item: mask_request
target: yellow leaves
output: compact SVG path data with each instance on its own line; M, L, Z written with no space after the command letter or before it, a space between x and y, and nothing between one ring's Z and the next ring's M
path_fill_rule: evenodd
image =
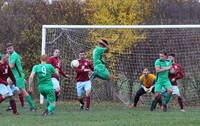
M150 9L151 3L150 1L130 0L86 0L83 10L86 16L86 20L87 20L89 24L102 25L127 25L138 24L143 23L145 19L144 18L149 16L151 11ZM111 47L111 53L107 54L107 58L112 58L113 67L115 63L115 58L114 60L113 55L123 53L124 51L125 50L129 48L133 48L133 44L141 40L141 39L145 39L145 35L143 34L139 34L136 30L132 29L96 29L92 31L91 31L89 35L90 35L90 41L95 44L97 44L97 40L102 38L106 38L108 41Z
M150 2L142 2L138 0L86 0L86 2L84 8L84 12L88 14L87 15L86 19L87 19L89 24L93 24L98 25L98 24L105 25L109 24L110 25L127 25L143 23L144 21L144 15L148 15L150 11L147 10L149 10ZM90 33L91 40L95 43L96 40L102 38L107 38L109 41L112 47L112 52L122 53L123 49L130 48L131 46L137 39L138 38L136 32L133 31L135 30L120 29L122 30L110 29L104 29L102 30L95 30Z

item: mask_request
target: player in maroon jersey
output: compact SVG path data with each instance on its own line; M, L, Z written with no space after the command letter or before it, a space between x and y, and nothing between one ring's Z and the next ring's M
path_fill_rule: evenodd
M55 49L53 53L53 57L52 55L48 60L48 63L52 65L59 73L60 74L65 77L68 78L69 76L69 75L64 73L61 68L61 61L59 57L60 55L60 51L59 49ZM56 100L57 102L60 94L60 88L59 79L59 75L58 77L55 73L52 77L52 80L55 92Z
M10 98L10 104L13 111L13 114L18 115L19 113L17 111L16 104L15 100L13 96L12 90L11 90L9 85L7 84L11 84L11 81L12 81L15 85L16 81L15 78L7 62L8 56L8 54L5 54L0 61L0 103L6 99L6 98ZM9 77L12 80L10 81L6 81L8 80Z
M176 59L175 54L170 54L169 57L170 61L171 59L173 63L172 62L172 67L170 68L169 77L169 78L171 82L173 91L172 94L177 96L178 97L178 101L180 108L182 112L186 112L185 111L183 107L183 102L179 89L177 84L177 80L182 79L184 76L184 71L180 64L178 64L176 63Z
M86 105L85 109L88 110L89 110L90 106L90 102L91 88L91 82L89 76L89 72L94 70L94 68L92 62L85 58L85 52L83 51L82 50L79 54L79 60L78 58L79 64L79 65L75 70L77 74L76 78L77 84L76 84L78 100L80 103L80 110L83 110L84 108L84 106L83 93L86 92L86 97L85 102L86 100Z

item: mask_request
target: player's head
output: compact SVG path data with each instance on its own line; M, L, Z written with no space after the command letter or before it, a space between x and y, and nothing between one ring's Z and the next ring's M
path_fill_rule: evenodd
M54 49L53 56L55 57L59 57L60 55L60 50L58 49Z
M100 46L105 48L106 47L108 46L108 41L106 39L102 39L98 41Z
M168 56L166 52L165 51L161 51L159 55L161 61L162 60L167 60L168 58Z
M147 67L145 67L143 71L144 76L145 75L148 75L149 73L149 71Z
M10 43L10 42L6 44L6 52L10 54L11 53L15 50L14 49L13 43Z
M79 53L79 59L85 59L85 51L83 50L82 49Z
M175 54L169 54L168 57L169 60L172 60L173 63L176 63L176 58Z
M47 63L48 59L48 56L45 54L41 55L40 58L41 62L43 62Z

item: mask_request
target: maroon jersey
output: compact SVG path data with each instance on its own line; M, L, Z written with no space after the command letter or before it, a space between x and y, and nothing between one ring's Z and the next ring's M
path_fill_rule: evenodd
M0 83L2 83L6 85L7 85L7 78L10 77L10 78L15 85L16 83L16 81L14 76L8 64L9 63L1 63L0 61Z
M52 57L54 56L50 57L48 60L48 63L52 65L55 69L57 69L59 73L65 77L66 77L66 75L62 70L60 67L61 61L58 57ZM52 77L54 77L59 80L59 77L55 74L53 74Z
M89 71L84 71L85 69L89 69L93 71L94 69L92 62L86 59L82 60L77 60L79 61L79 65L77 69L76 67L76 71L77 75L76 78L77 82L82 82L90 80L89 77Z
M169 76L170 82L171 80L172 85L177 85L177 80L183 78L184 74L184 71L180 65L176 63L172 64L172 67L170 69ZM173 83L172 80L174 77L175 81Z

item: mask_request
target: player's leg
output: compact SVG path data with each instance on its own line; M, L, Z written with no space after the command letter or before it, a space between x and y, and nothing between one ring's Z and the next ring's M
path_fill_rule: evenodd
M90 102L91 90L91 81L90 80L85 82L83 83L85 83L84 88L86 92L86 110L89 110L90 106Z
M19 93L18 96L21 106L22 107L24 107L24 100L23 93Z
M43 88L39 88L39 93L43 96L44 100L45 102L46 100L46 104L43 104L43 109L42 107L43 111L42 114L43 116L47 116L48 114L48 109L47 109L49 105L49 102L47 102L47 96L46 92Z
M13 113L14 114L18 115L19 113L17 111L16 102L13 96L13 92L10 87L10 85L8 85L6 86L9 93L8 94L10 99L9 103L10 101L10 105L12 109Z
M13 94L14 95L15 94L19 94L20 92L19 88L18 88L14 85L7 85L9 86L11 91ZM12 107L11 102L9 102L9 105L7 109L5 110L8 111L12 110L12 109L11 105ZM14 98L13 95L12 98ZM22 96L23 96L23 95L22 94Z
M165 89L167 90L166 94L163 100L163 111L166 112L167 110L167 105L169 102L172 95L173 89L172 91L172 86L170 81L165 81L167 82L163 82L165 83L163 84Z
M76 87L77 94L79 103L80 103L80 110L83 110L84 108L84 102L83 98L84 88L84 82L77 82Z
M144 89L141 87L136 93L134 100L134 104L131 106L128 107L131 108L136 107L138 102L140 98L140 96L141 96L146 93Z
M159 106L160 104L160 109L162 110L163 109L162 102L162 96L158 101ZM154 95L155 93L155 86L154 86L151 91ZM155 107L154 110L156 107L155 105Z
M173 89L172 95L176 95L178 100L178 103L180 107L180 109L182 112L186 112L185 111L183 107L183 101L181 96L180 93L178 86L172 86L172 91Z
M150 109L150 111L153 111L155 108L157 104L161 99L161 97L160 93L162 88L162 84L159 82L158 81L155 85L155 87L154 92L155 90L154 97L155 97L153 101L152 102Z
M27 92L25 89L19 89L23 92L23 96L24 96L26 101L27 101L30 106L30 110L34 112L35 110L35 104L32 98Z
M56 100L55 96L54 89L45 89L46 91L45 90L46 94L46 97L48 105L47 110L48 110L48 114L52 114L54 110L56 105L55 100Z
M24 98L25 96L25 99L28 103L30 105L30 109L31 111L35 111L35 105L34 101L33 101L31 96L29 95L25 89L25 86L24 77L20 77L22 78L16 78L16 86L19 88L23 95Z
M52 78L52 81L55 92L56 102L58 101L60 94L60 87L59 80L55 79L57 78Z
M97 77L104 80L113 80L114 78L110 73L107 68L106 68L104 64L99 64L94 67L95 75Z

